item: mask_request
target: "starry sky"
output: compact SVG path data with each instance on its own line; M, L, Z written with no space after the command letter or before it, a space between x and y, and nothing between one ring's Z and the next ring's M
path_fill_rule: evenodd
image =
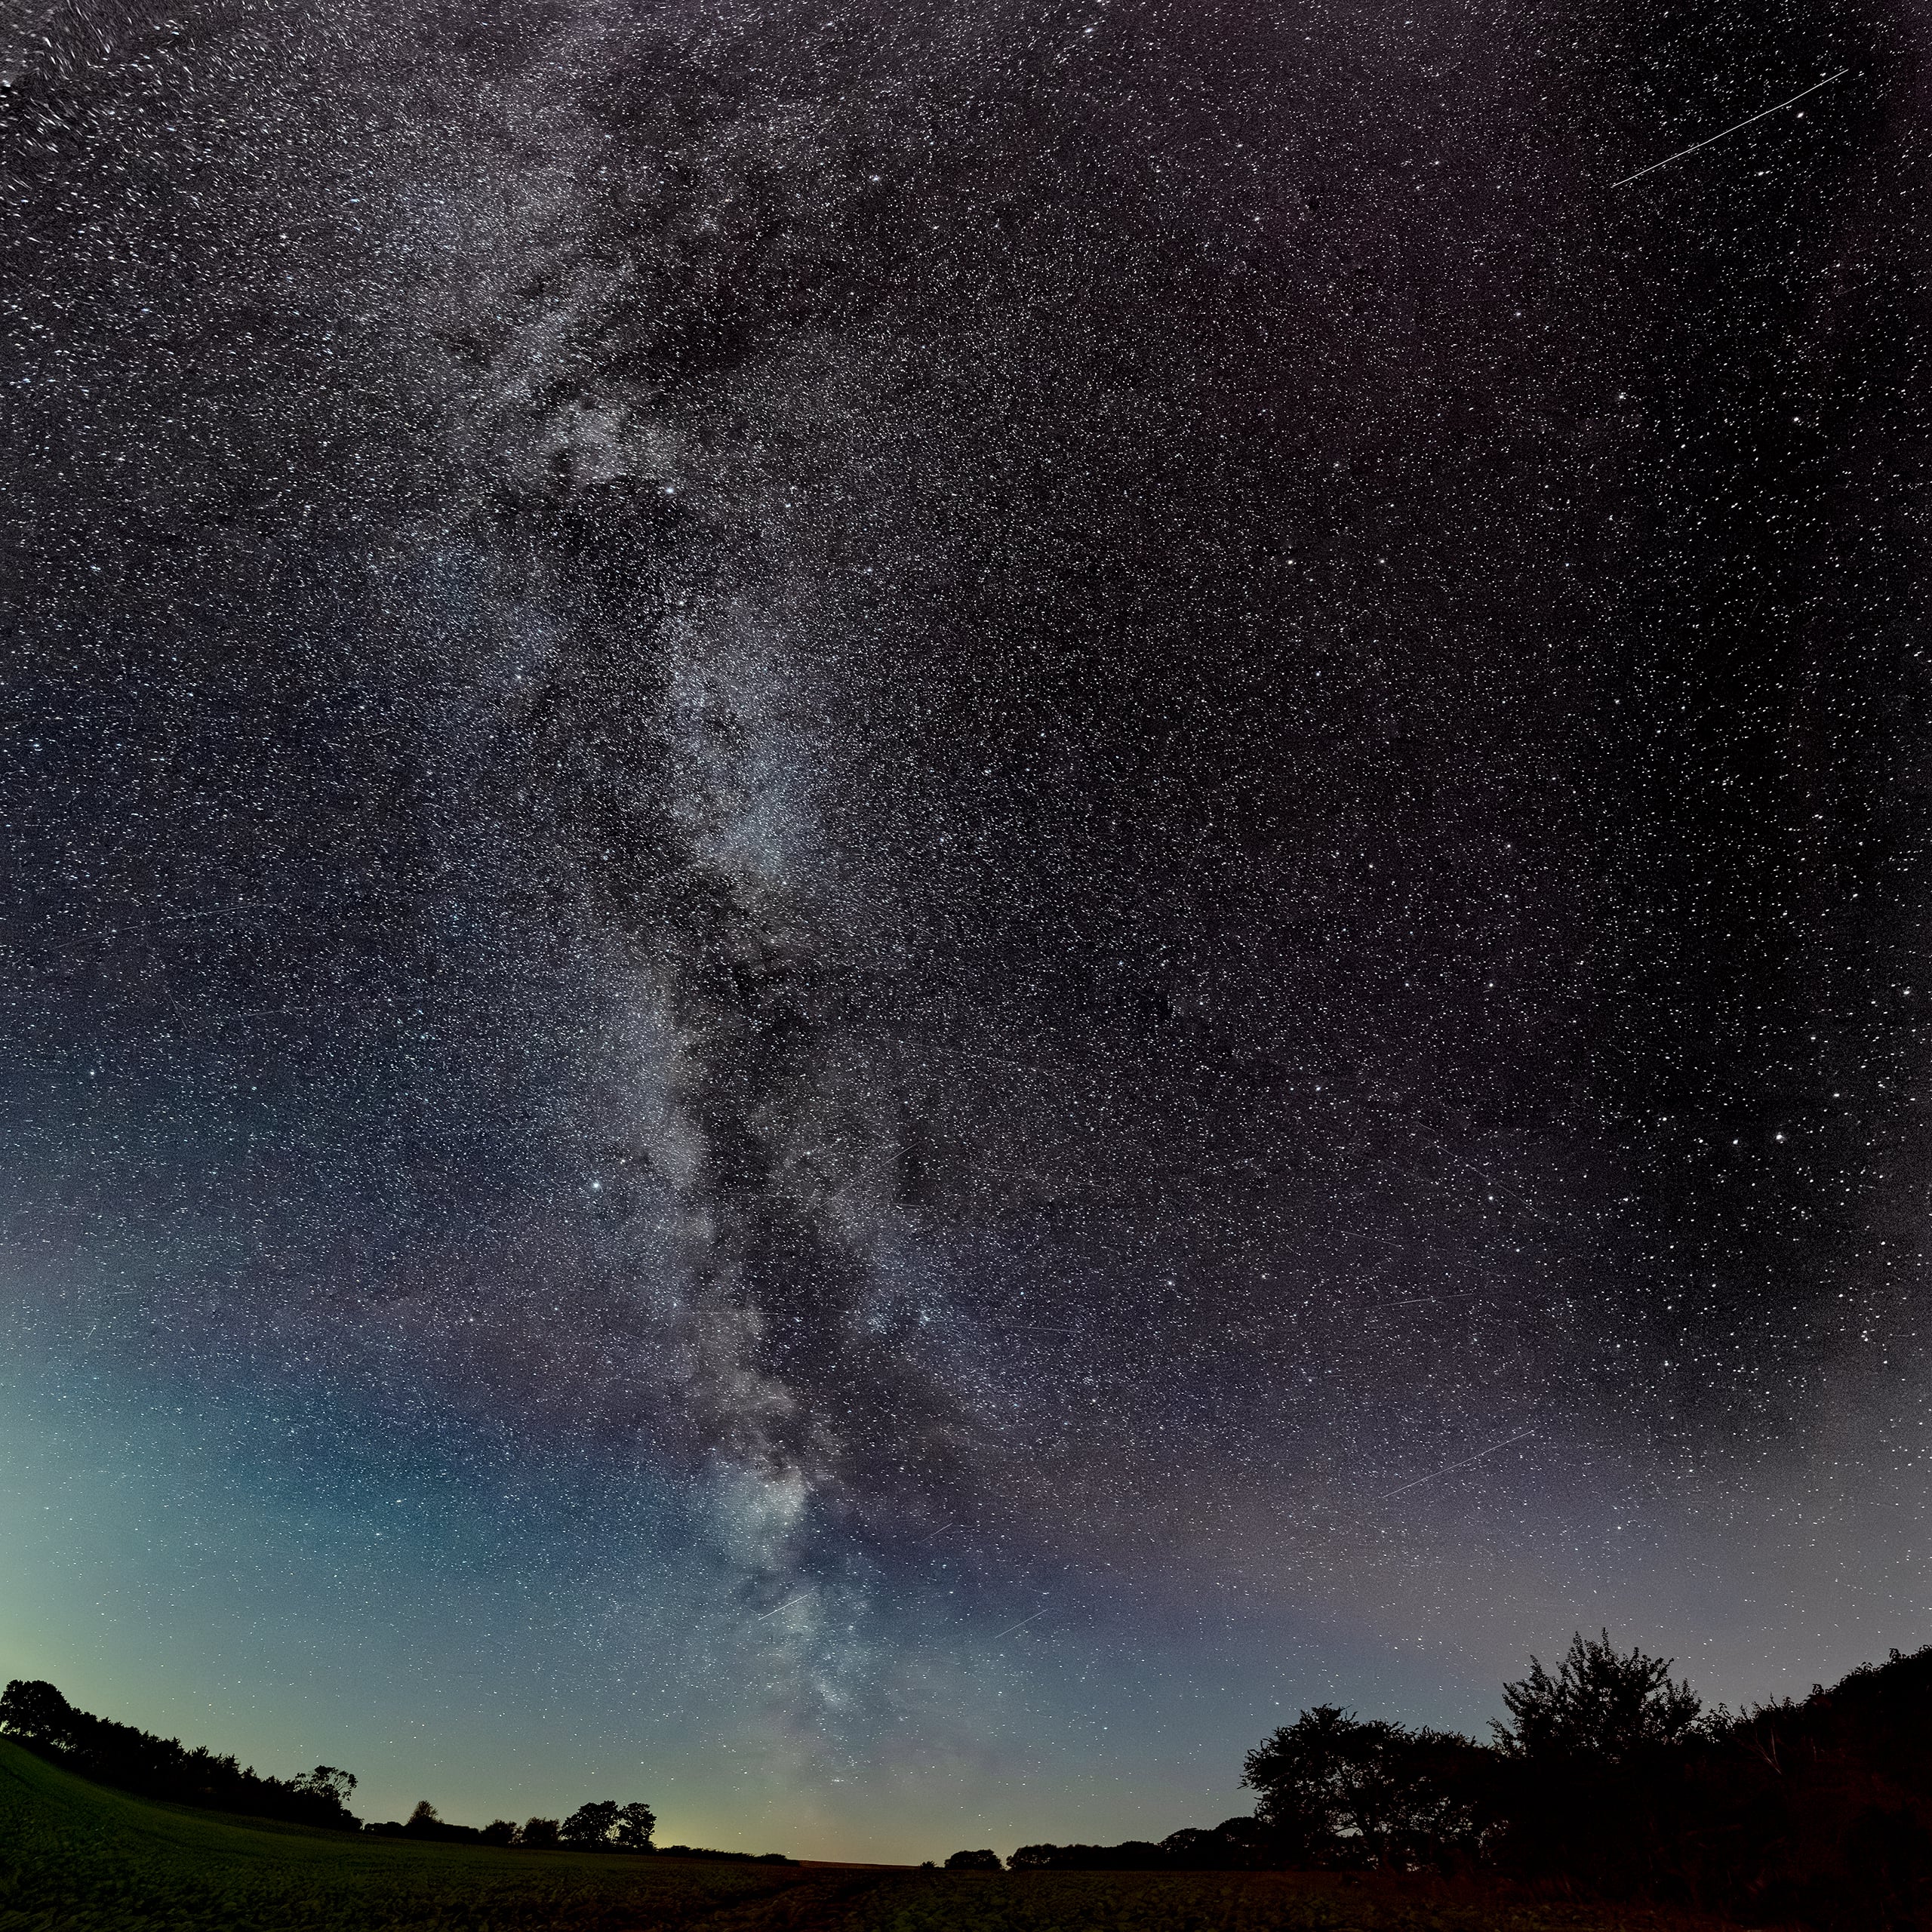
M1604 1624L1736 1703L1932 1638L1924 1333L1932 809L1926 638L1929 35L1906 5L1444 0L72 0L0 28L8 698L0 724L6 1016L0 1032L0 1671L277 1770L346 1764L372 1817L428 1797L466 1822L644 1797L672 1839L878 1860L1164 1832L1243 1810L1241 1754L1306 1703L1480 1729L1528 1657ZM1691 154L1626 178L1832 75L1830 84Z

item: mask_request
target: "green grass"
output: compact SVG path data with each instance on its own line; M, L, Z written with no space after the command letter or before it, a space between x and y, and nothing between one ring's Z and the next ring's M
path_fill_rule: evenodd
M518 1852L380 1840L224 1817L147 1801L89 1783L11 1744L0 1743L0 1926L11 1932L73 1927L110 1932L383 1932L388 1928L432 1928L444 1932L619 1932L619 1928L690 1926L796 1880L795 1870L615 1855Z
M1692 1932L1693 1921L1668 1915L1515 1900L1423 1881L1314 1874L958 1873L709 1863L664 1857L527 1853L368 1838L235 1819L147 1801L94 1785L0 1741L0 1932L645 1932L701 1927L703 1932Z

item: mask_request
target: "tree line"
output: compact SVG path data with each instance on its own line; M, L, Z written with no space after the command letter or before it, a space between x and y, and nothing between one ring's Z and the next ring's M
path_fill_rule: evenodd
M367 1823L361 1829L375 1835L446 1842L474 1844L508 1849L652 1853L713 1860L784 1863L795 1863L780 1853L754 1854L675 1844L660 1847L654 1844L655 1814L649 1806L637 1801L621 1804L611 1799L587 1803L563 1820L533 1816L521 1824L500 1818L479 1828L444 1822L431 1801L420 1800L407 1821Z
M1528 1676L1503 1687L1506 1711L1488 1742L1317 1706L1271 1734L1246 1755L1242 1783L1257 1794L1254 1813L1149 1842L1022 1845L1004 1863L1010 1869L1345 1869L1479 1873L1720 1912L1751 1922L1806 1924L1831 1932L1918 1932L1932 1925L1932 1646L1854 1671L1834 1687L1736 1712L1705 1707L1667 1660L1615 1648L1606 1632L1592 1641L1577 1635L1553 1671L1533 1658ZM158 1798L329 1829L528 1850L653 1851L657 1820L648 1804L597 1800L568 1816L472 1827L445 1823L426 1799L404 1821L362 1826L349 1808L355 1777L326 1764L288 1780L73 1708L51 1684L15 1679L0 1694L0 1730L85 1776ZM954 1854L948 1868L999 1871L1002 1861L986 1849ZM743 1859L679 1845L668 1854Z
M51 1683L16 1679L0 1692L0 1730L85 1776L144 1795L248 1816L263 1817L328 1829L355 1830L359 1826L347 1806L358 1782L352 1774L323 1764L291 1779L278 1779L242 1766L234 1756L218 1755L77 1709Z
M428 1799L419 1801L407 1821L362 1823L349 1808L358 1780L352 1773L325 1764L288 1780L263 1775L236 1760L79 1710L49 1682L15 1679L0 1694L0 1732L83 1776L144 1795L237 1814L381 1836L539 1850L650 1852L721 1860L792 1863L782 1854L752 1854L654 1844L656 1816L648 1804L607 1800L587 1802L563 1820L533 1817L521 1825L502 1819L479 1828L445 1823Z
M651 1807L641 1802L594 1801L585 1804L563 1820L534 1816L521 1825L500 1818L479 1828L442 1821L434 1804L426 1798L419 1801L407 1820L371 1823L361 1829L377 1835L530 1849L653 1851L656 1819Z
M1008 1869L1334 1869L1491 1874L1605 1895L1682 1904L1759 1923L1802 1923L1837 1932L1910 1932L1932 1925L1932 1646L1854 1671L1835 1687L1734 1712L1705 1706L1666 1660L1616 1649L1606 1632L1593 1641L1578 1635L1553 1672L1533 1657L1529 1675L1503 1687L1507 1719L1494 1724L1489 1743L1318 1706L1272 1734L1246 1756L1242 1782L1257 1795L1254 1816L1114 1846L1033 1844L1017 1849ZM993 1853L955 1853L951 1869L999 1869Z

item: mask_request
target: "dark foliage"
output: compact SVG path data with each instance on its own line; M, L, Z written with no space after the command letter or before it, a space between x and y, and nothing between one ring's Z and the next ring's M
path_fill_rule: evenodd
M244 1815L267 1817L325 1828L354 1831L358 1823L347 1807L357 1781L351 1774L326 1764L287 1780L262 1775L229 1755L219 1755L76 1709L51 1683L14 1679L0 1695L0 1730L39 1753L96 1780L146 1795Z
M990 1849L958 1850L950 1855L946 1861L946 1869L998 1872L1002 1869L999 1857Z
M1639 1650L1618 1653L1604 1630L1598 1640L1586 1640L1577 1632L1554 1676L1533 1656L1529 1677L1504 1687L1503 1697L1512 1721L1492 1724L1498 1748L1509 1755L1546 1762L1563 1757L1617 1764L1690 1739L1699 1732L1703 1706L1690 1688L1670 1678L1671 1660L1647 1657Z
M595 1850L608 1848L614 1844L620 1807L615 1801L587 1801L564 1820L559 1832L561 1844L574 1850Z
M1363 1721L1335 1707L1321 1706L1272 1734L1246 1760L1242 1781L1259 1793L1256 1814L1284 1863L1407 1870L1458 1866L1474 1860L1497 1823L1495 1754L1457 1735L1377 1721Z
M655 1814L649 1806L637 1801L622 1804L607 1800L586 1803L567 1818L558 1829L558 1841L573 1850L651 1851L656 1823Z
M1932 1647L1854 1672L1831 1690L1707 1722L1621 1756L1526 1753L1510 1797L1510 1829L1500 1850L1506 1864L1531 1876L1561 1875L1606 1893L1638 1893L1688 1902L1762 1921L1795 1921L1839 1932L1919 1932L1932 1926Z
M1036 1844L1018 1847L1007 1861L1011 1870L1220 1870L1275 1869L1292 1862L1268 1826L1254 1817L1235 1817L1213 1828L1184 1827L1159 1842L1127 1841L1115 1845Z
M632 1801L618 1807L611 1835L613 1842L619 1849L636 1851L651 1850L657 1822L654 1813L648 1804Z
M1012 1870L1140 1870L1166 1869L1168 1862L1159 1846L1150 1841L1128 1841L1112 1846L1043 1843L1019 1847L1006 1862ZM978 1859L982 1854L955 1854L957 1860Z
M1174 1832L1160 1842L1169 1869L1277 1869L1287 1862L1277 1835L1260 1818L1244 1815L1229 1818L1213 1828L1186 1827Z
M1690 1687L1671 1678L1669 1661L1614 1649L1606 1633L1594 1641L1578 1637L1554 1673L1533 1660L1530 1676L1504 1690L1511 1722L1497 1726L1494 1746L1317 1708L1272 1735L1247 1758L1246 1780L1260 1795L1249 1843L1256 1863L1386 1869L1478 1866L1515 1878L1711 1909L1755 1924L1803 1924L1832 1932L1932 1932L1932 1647L1853 1672L1833 1689L1736 1715L1706 1713ZM1094 1847L1026 1847L1029 1865L1072 1863ZM1160 1848L1173 1857L1213 1857L1195 1832L1177 1832Z

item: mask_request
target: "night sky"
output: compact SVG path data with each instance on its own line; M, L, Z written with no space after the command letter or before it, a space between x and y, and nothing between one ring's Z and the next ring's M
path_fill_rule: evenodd
M1449 5L1449 0L94 0L19 8L0 31L8 692L1 718L1 1674L51 1677L78 1704L290 1771L322 1758L359 1772L365 1817L430 1798L465 1822L642 1797L674 1840L893 1860L1035 1839L1155 1835L1243 1810L1242 1753L1306 1703L1479 1730L1529 1659L1604 1624L1735 1704L1932 1639L1926 1194L1932 1171L1932 663L1927 640L1932 30L1906 4ZM1635 180L1623 178L1835 74L1829 86Z

